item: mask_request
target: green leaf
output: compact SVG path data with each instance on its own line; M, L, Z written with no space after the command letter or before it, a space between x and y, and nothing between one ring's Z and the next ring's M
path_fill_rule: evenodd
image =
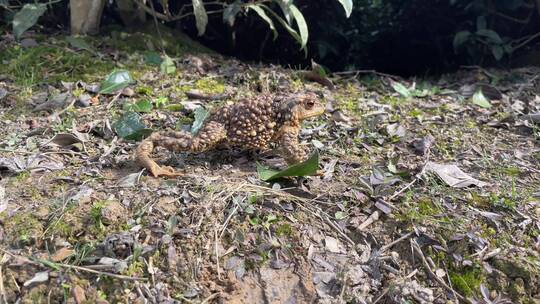
M183 110L184 106L181 104L170 104L165 107L166 110L174 112L179 112Z
M341 220L347 217L347 214L346 213L341 211L339 211L335 212L335 216L334 214L336 220Z
M477 105L483 108L491 108L492 106L488 99L485 97L481 89L480 89L476 91L472 97L472 102Z
M162 59L159 53L155 52L146 52L144 55L144 62L149 65L153 65L158 66L162 63Z
M160 65L160 70L162 74L171 74L175 72L176 71L176 67L174 63L170 57L166 55L165 55Z
M298 43L302 44L302 37L291 26L289 26L287 22L282 18L265 5L261 4L257 6L263 8L268 12L273 15L288 32Z
M194 121L191 128L191 132L193 135L197 134L204 124L205 120L209 117L210 113L204 108L202 107L198 107L194 112Z
M47 9L46 4L25 4L20 11L16 13L12 22L13 29L13 33L16 39L19 39L23 33L36 24L40 16L44 14Z
M407 98L411 96L411 93L409 89L407 88L402 84L398 82L393 82L392 85L393 89L402 96Z
M196 21L196 26L198 31L198 35L201 36L205 33L206 28L208 21L208 16L206 12L205 8L202 2L202 0L192 0L193 8Z
M154 101L157 108L160 108L169 103L169 101L167 97L162 96L157 98Z
M503 42L501 38L498 33L492 30L488 29L477 30L476 34L480 36L483 36L491 40L491 42L495 43L496 44L502 44Z
M349 18L352 12L353 6L353 1L351 0L337 0L340 2L344 9L346 14L346 17Z
M125 88L134 82L129 72L125 70L117 70L119 71L114 71L108 75L104 82L101 84L101 88L99 92L101 94L110 94L118 91Z
M291 17L291 11L290 7L292 4L292 0L276 0L282 11L286 21L290 25L292 20Z
M59 270L62 268L56 263L52 261L43 259L36 259L34 260L42 264L43 266L51 268L58 271Z
M477 30L483 30L487 28L487 22L485 16L478 16L477 19L476 23L477 25Z
M326 71L324 67L321 65L317 63L312 59L311 61L312 67L312 71L316 73L318 76L322 77L326 77L328 76Z
M272 31L274 35L274 40L277 38L278 34L278 33L272 20L261 7L264 7L264 5L263 5L252 4L247 6L249 10L250 9L253 10L265 21L266 21Z
M307 24L303 16L303 15L297 7L293 4L291 4L290 7L291 12L297 24L299 31L300 35L301 49L305 48L307 44L309 34L308 33L308 29Z
M457 51L469 38L471 34L471 32L467 31L460 31L454 36L453 45L455 51Z
M226 6L225 10L223 12L223 22L228 24L231 28L234 24L236 16L241 9L240 3L238 0L233 3Z
M96 50L86 41L81 37L71 36L69 36L64 39L74 48L84 50L94 54L96 53Z
M492 55L493 53L494 58L498 61L502 58L504 54L504 50L502 46L498 45L495 45L491 47Z
M150 100L146 99L142 99L144 100L140 100L135 103L126 103L123 108L124 110L129 111L144 113L148 113L152 110L153 106Z
M134 112L126 112L120 119L113 124L113 128L117 134L119 136L124 139L131 140L139 140L147 136L152 133L152 129L147 128L140 120L140 116Z
M274 180L282 177L293 176L301 176L314 175L319 168L319 154L318 150L314 150L316 151L305 161L298 164L293 165L281 171L269 168L262 165L258 163L256 164L258 176L261 180L266 181Z

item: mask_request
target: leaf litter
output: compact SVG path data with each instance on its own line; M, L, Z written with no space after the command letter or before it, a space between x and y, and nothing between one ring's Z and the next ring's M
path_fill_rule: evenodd
M313 64L320 82L301 82L302 90L322 90L332 114L304 123L301 133L301 144L319 151L309 170L268 170L276 161L263 152L253 155L236 151L215 151L196 155L155 151L159 160L186 172L186 176L173 180L152 179L131 162L131 154L138 142L152 130L173 129L196 130L204 121L202 113L222 103L253 96L261 83L274 92L297 86L293 71L273 66L251 66L216 56L188 55L174 61L175 69L157 55L141 55L122 61L130 69L96 75L104 82L49 83L55 90L34 89L33 105L13 110L1 99L1 132L10 136L0 139L0 185L6 190L0 197L3 249L9 257L2 266L5 282L29 283L25 294L10 283L5 286L7 298L13 301L41 296L45 289L52 301L68 298L113 302L127 293L132 301L238 301L242 299L308 302L329 302L339 298L371 302L451 301L467 297L479 302L532 299L539 298L539 290L487 286L498 281L503 286L539 286L538 265L540 244L538 214L539 170L535 170L540 155L534 118L540 107L536 93L540 84L533 76L538 70L489 71L501 77L489 85L475 83L475 71L461 71L432 81L431 87L403 79L376 78L377 91L359 79L342 79ZM488 108L466 101L480 88L492 107ZM197 84L200 79L218 79L224 93ZM8 82L0 85L10 98L25 90ZM74 92L84 91L84 106L70 107ZM32 107L49 102L40 109L56 112L57 119L51 120ZM104 59L114 54L91 45ZM511 82L515 74L524 76L521 83ZM502 115L510 115L515 119L502 122ZM70 287L71 293L58 286L58 282ZM322 167L324 175L310 175ZM84 143L83 150L70 147ZM136 65L141 71L130 71Z

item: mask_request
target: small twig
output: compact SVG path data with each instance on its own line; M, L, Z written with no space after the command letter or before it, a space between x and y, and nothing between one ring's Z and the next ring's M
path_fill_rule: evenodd
M323 219L334 229L345 238L350 245L354 246L355 244L350 237L346 235L344 231L339 227L331 220L326 216L322 216Z
M150 7L149 7L140 0L134 0L137 5L141 8L147 13L166 22L170 22L179 20L183 19L192 15L194 15L194 12L190 12L183 14L172 16L168 16L165 14L160 13L154 10ZM218 9L220 10L208 11L207 12L208 15L212 14L221 13L225 10L223 9ZM207 4L206 2L205 5Z
M523 24L528 24L530 21L532 14L532 10L529 14L526 19L521 19L511 16L505 14L500 12L493 9L488 9L488 13L498 16L502 18L516 23Z
M370 225L379 219L379 211L376 210L363 222L356 228L357 230L362 231Z
M422 167L421 171L415 175L414 179L409 183L393 194L388 200L388 202L390 202L398 196L408 189L418 181L425 173L426 167L430 160L430 154L431 150L427 148L426 154L426 158Z
M34 260L34 258L15 254L8 251L0 247L0 251L4 252L4 253L16 258L20 258L32 264L47 267L52 267L49 265L52 265L63 268L82 271L111 277L123 280L140 281L147 281L147 278L141 278L133 277L106 272L100 271L85 267L66 264L52 262L48 261L45 263L38 260Z
M502 250L499 248L497 248L487 253L482 257L482 261L485 261L494 257L499 254Z
M107 110L111 108L117 99L121 96L122 92L123 91L121 91L117 93L113 98L107 105L106 108Z
M0 262L0 289L1 303L8 303L7 300L4 286L3 273L3 267L6 261L6 255L4 254Z
M486 70L482 67L478 65L461 65L460 68L469 69L477 69L479 70L487 76L491 78L495 78L495 75L494 75Z
M217 272L218 280L221 281L221 271L219 261L220 257L219 254L218 245L219 237L218 239L217 229L214 229L214 246L216 262L216 268Z
M514 47L512 47L512 51L514 51L526 45L531 41L539 37L540 37L540 30L539 32L533 35L532 35L526 39L526 40Z
M226 99L230 96L227 94L212 94L214 95L206 94L202 93L195 90L192 90L185 93L185 95L190 99L210 100L221 100Z
M201 302L201 304L204 304L208 303L219 295L221 294L218 292L217 292L213 294L208 297Z
M388 287L384 289L382 293L381 293L379 297L377 297L373 303L374 304L378 303L387 293L388 293L389 289Z
M416 254L421 260L428 274L444 288L448 291L451 292L456 295L457 299L466 303L471 303L470 300L469 300L457 292L433 272L425 256L417 242L415 240L411 240L410 242L413 249Z
M399 238L393 241L392 242L381 247L379 251L381 254L396 244L410 237L414 234L414 231L410 231L412 232L407 233Z
M394 75L389 74L376 71L377 70L373 70L369 69L371 70L356 70L348 71L336 72L332 74L341 75L349 75L353 74L356 76L355 77L359 74L376 74L376 75L388 77L394 79L401 79L401 77Z
M138 281L148 281L148 279L146 278L141 278L133 277L106 272L94 270L86 267L72 265L64 264L54 263L55 266L58 266L64 268L83 271L93 273L95 274L108 276L123 280Z
M240 206L239 204L235 202L236 206L235 207L228 216L223 225L219 236L220 240L222 238L223 234L226 229L229 222ZM226 197L221 200L224 201L224 202L235 193L244 187L246 183L245 182L241 184L227 195Z
M165 46L163 38L160 31L157 19L157 16L154 14L152 14L156 30L158 34L160 41L161 46L161 50L163 54L166 54L165 50ZM150 1L151 10L155 12L153 1L152 0ZM167 15L170 14L167 10Z
M451 280L448 269L445 262L443 260L443 266L444 264L446 274L449 285L452 289L454 298L455 298L456 303L459 303L458 300L457 294L453 288Z
M222 226L221 231L219 235L219 237L220 239L223 235L229 222L238 209L239 209L240 206L237 202L234 208L229 214L224 223Z

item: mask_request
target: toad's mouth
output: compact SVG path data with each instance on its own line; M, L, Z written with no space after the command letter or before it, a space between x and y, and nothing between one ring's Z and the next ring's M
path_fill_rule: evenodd
M313 108L304 112L303 114L303 118L305 119L319 116L325 113L325 108L323 107L317 107Z

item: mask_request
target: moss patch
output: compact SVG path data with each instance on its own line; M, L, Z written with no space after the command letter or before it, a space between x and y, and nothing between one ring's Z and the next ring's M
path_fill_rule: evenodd
M471 296L475 294L479 290L480 286L484 279L481 270L477 268L468 267L460 271L450 271L449 275L453 286L456 290L460 291L463 295L467 296Z
M96 57L87 52L82 51L76 52L69 50L64 42L57 45L51 44L45 44L30 48L23 48L19 46L14 46L0 52L0 60L4 63L0 67L0 74L10 75L14 80L16 84L27 87L42 83L56 83L62 81L75 81L79 80L88 81L95 81L114 67L114 63Z
M30 245L36 242L36 241L43 232L43 226L41 222L29 212L20 212L9 218L6 218L3 220L4 224L4 228L9 239L10 243L18 245Z

